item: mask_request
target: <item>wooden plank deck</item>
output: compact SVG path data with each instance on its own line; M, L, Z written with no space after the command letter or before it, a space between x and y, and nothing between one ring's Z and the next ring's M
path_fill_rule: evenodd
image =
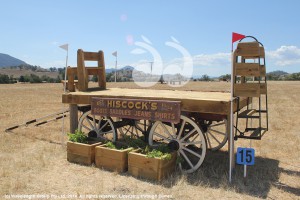
M182 111L217 114L227 116L230 112L230 101L231 97L230 93L222 92L210 92L188 91L166 90L137 89L115 88L109 88L109 89L97 91L77 92L72 92L62 95L62 102L68 104L91 104L91 97L114 98L142 99L155 100L166 100L181 101L181 107ZM246 98L241 98L240 103L240 108L241 108L247 105ZM236 111L237 105L235 101L234 111Z

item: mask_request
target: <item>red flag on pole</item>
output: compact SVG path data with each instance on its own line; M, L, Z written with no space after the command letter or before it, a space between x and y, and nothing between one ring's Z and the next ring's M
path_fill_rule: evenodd
M233 32L232 35L232 43L236 42L237 41L246 37L247 36L237 33Z
M233 50L233 43L237 41L246 37L247 36L238 33L232 32L232 52Z

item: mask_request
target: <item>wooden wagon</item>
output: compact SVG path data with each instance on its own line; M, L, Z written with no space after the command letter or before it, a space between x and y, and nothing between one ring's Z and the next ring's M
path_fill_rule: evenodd
M97 53L78 50L78 67L68 67L68 85L69 93L63 94L62 98L62 102L70 105L70 129L73 133L77 128L83 132L87 132L90 136L101 137L116 141L125 135L144 136L145 140L152 146L158 145L165 142L172 150L176 150L183 162L179 162L179 166L184 172L191 173L198 169L204 161L207 149L213 150L217 150L223 147L227 141L230 127L231 94L222 92L210 92L163 90L139 89L111 88L106 88L105 77L105 68L103 52L101 51ZM244 108L247 110L253 96L249 95L253 89L249 90L253 86L243 85L246 82L242 79L235 93L244 93L234 100L233 105L233 111L237 112ZM88 89L88 75L98 75L99 88ZM84 60L94 61L98 61L98 67L89 68L84 66ZM78 76L78 91L75 91L74 82L74 76ZM78 121L78 110L83 112ZM229 152L235 151L228 144ZM239 76L238 71L236 71L235 76ZM242 77L248 73L244 71Z

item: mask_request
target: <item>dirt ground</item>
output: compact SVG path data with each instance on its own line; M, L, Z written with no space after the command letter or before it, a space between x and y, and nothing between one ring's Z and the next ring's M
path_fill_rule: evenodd
M256 151L255 165L248 167L248 178L243 180L243 166L237 165L231 185L228 181L228 159L227 144L219 152L208 152L203 164L195 173L186 175L178 172L160 183L132 177L127 173L118 174L100 169L93 166L89 167L70 163L66 160L66 136L62 136L62 120L54 121L38 127L31 125L27 127L21 127L10 132L4 132L6 128L53 113L61 111L63 107L67 109L69 105L62 105L61 96L63 92L61 84L22 84L0 85L0 199L103 199L224 199L300 199L300 120L299 116L300 110L300 82L269 82L268 87L269 109L269 130L260 141L252 141L251 145ZM153 88L158 89L209 91L229 91L231 83L221 82L191 82L184 86L176 88L158 84ZM108 87L121 87L136 88L135 83L108 83ZM235 147L250 147L250 141L240 139L235 143ZM69 118L65 118L65 132L69 130Z

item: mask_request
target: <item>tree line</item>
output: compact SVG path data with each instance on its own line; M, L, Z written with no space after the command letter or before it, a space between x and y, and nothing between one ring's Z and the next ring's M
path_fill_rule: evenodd
M19 82L30 83L41 83L45 82L50 83L60 83L62 79L61 78L58 74L57 78L52 78L48 76L44 75L40 77L36 75L32 74L28 75L23 75L18 78L14 78L13 76L9 76L5 74L0 74L0 84L10 84Z

